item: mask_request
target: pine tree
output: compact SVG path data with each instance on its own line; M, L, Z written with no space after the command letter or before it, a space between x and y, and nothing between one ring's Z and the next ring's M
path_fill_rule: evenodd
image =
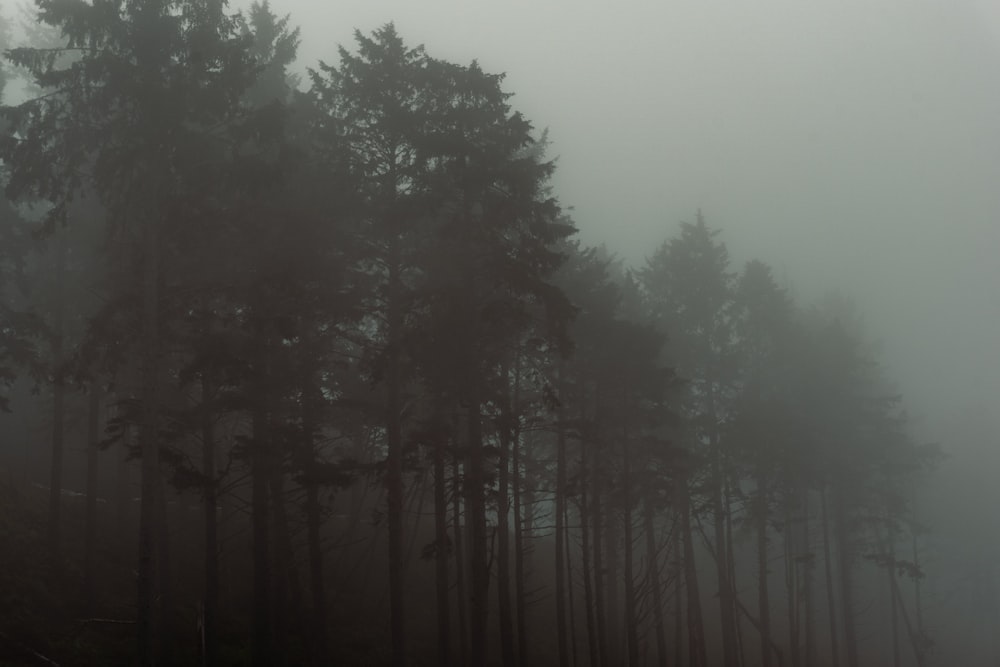
M45 220L50 229L65 221L70 203L83 190L94 192L108 213L109 233L131 239L138 262L138 302L142 304L142 426L140 430L142 477L138 585L138 664L151 664L170 647L168 598L164 589L162 516L157 516L160 474L158 432L162 380L160 291L170 272L171 248L187 220L203 218L213 203L210 194L231 148L226 131L240 118L239 96L252 82L253 70L233 17L226 14L223 2L170 0L142 3L72 3L38 0L40 21L60 28L68 42L65 49L20 48L8 52L13 63L30 71L36 85L53 92L3 111L11 123L12 135L3 142L0 152L10 169L9 193L16 197L32 196L52 203ZM71 52L77 59L68 67L58 57Z

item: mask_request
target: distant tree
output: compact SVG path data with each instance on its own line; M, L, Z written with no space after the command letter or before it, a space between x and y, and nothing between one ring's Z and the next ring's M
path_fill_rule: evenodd
M738 658L736 601L732 570L732 549L727 534L727 526L730 521L730 472L731 458L722 443L723 428L730 415L735 376L735 356L732 313L734 277L729 268L728 250L699 212L695 223L682 223L680 233L656 250L639 273L653 319L670 337L668 358L680 376L689 382L679 410L685 421L684 443L704 464L704 491L713 515L714 540L710 547L715 559L724 657L725 664L735 664ZM693 663L704 664L703 643L696 619L699 610L689 607L689 626L692 630L691 653ZM697 590L693 570L688 571L689 604L693 604L692 593ZM697 489L694 479L688 479L689 493ZM685 545L686 558L693 558L693 552ZM683 514L688 501L684 499L681 510Z
M378 362L377 378L385 384L385 405L387 517L389 536L389 576L393 665L403 665L406 661L403 598L403 393L406 381L403 341L413 316L408 316L413 273L412 250L417 199L427 160L419 148L427 114L425 96L427 60L422 48L406 47L391 23L367 37L356 31L357 55L341 47L339 67L320 63L319 69L311 72L314 102L324 115L329 139L343 144L348 167L362 191L364 227L361 231L366 253L362 263L371 274L376 287L371 293L376 338L371 352Z
M0 393L0 411L8 411L10 399L6 393L21 372L26 371L39 375L44 371L39 348L45 329L42 320L30 311L24 294L25 260L31 247L30 230L13 207L5 201L0 201L0 386L5 390Z
M220 2L185 0L90 5L38 0L39 20L61 29L68 43L66 49L46 50L27 47L8 51L11 62L28 70L36 85L54 92L4 110L13 132L0 146L0 153L12 172L8 192L15 197L32 196L52 202L45 223L51 228L65 221L72 199L84 188L95 193L108 212L109 231L133 240L141 277L137 299L142 305L142 487L138 584L138 664L154 664L156 655L170 646L165 626L167 610L155 611L157 595L165 606L167 590L158 590L157 578L163 574L161 517L157 516L159 480L158 408L162 383L160 297L171 245L182 220L204 219L219 169L229 155L227 128L240 117L239 96L252 83L253 70L235 21ZM71 66L64 66L57 56L71 51L79 59Z
M757 626L761 637L761 666L768 667L782 658L772 635L770 592L768 586L770 557L768 539L772 503L782 490L796 503L802 491L793 487L803 484L801 463L793 457L798 451L794 444L790 398L792 357L788 352L793 343L795 334L793 305L789 297L776 283L768 266L757 260L747 263L737 282L735 293L735 331L740 357L740 387L727 437L732 443L735 456L744 462L756 489L749 506L748 517L756 532L757 548L758 608ZM797 617L790 614L792 664L797 664ZM796 531L787 521L783 533L789 543ZM790 610L798 596L794 588L789 593ZM794 561L787 566L794 568Z

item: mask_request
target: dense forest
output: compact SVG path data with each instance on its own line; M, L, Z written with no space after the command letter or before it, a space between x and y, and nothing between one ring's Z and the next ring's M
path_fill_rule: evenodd
M300 33L264 2L241 14L221 0L36 0L37 23L21 26L30 46L13 47L13 18L0 33L7 50L0 83L25 93L1 109L0 155L6 198L0 205L0 588L0 665L463 665L845 667L931 664L934 645L922 604L924 528L917 501L941 454L914 436L901 399L848 297L802 305L761 260L735 266L708 210L664 225L664 241L637 267L579 240L570 210L555 197L546 135L514 109L502 75L438 59L386 25L339 49L339 60L293 75Z

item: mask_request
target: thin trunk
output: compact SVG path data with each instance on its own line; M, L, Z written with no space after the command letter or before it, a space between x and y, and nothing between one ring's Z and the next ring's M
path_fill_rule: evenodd
M467 521L469 525L470 551L469 557L471 582L470 605L470 667L482 667L486 664L487 652L489 602L488 541L486 519L485 484L485 456L482 433L478 379L470 381L470 392L468 410L468 466L465 477L466 505Z
M652 486L648 484L644 496L644 511L643 515L647 564L652 597L654 630L657 644L657 660L656 664L660 667L666 667L668 660L665 624L664 623L663 603L660 576L658 551L656 543L654 516L653 495Z
M386 415L387 458L385 480L387 495L388 552L389 556L390 621L392 649L392 666L405 667L406 661L403 595L403 539L402 512L403 494L402 461L401 366L402 304L402 279L400 273L400 251L398 235L391 234L388 285L387 341Z
M138 664L142 667L156 665L156 654L161 638L161 624L157 614L155 602L157 596L156 555L157 548L156 505L159 472L158 417L158 367L159 347L158 298L159 278L158 255L159 249L157 221L151 216L143 226L144 259L143 263L142 306L143 333L142 344L142 416L140 428L141 481L137 583L137 608Z
M555 580L556 626L559 667L569 667L569 655L567 639L566 578L565 566L566 550L565 517L567 470L567 452L564 411L560 406L556 412L556 432L557 444L555 507Z
M803 489L802 494L802 553L805 558L804 565L802 569L802 603L804 619L804 632L805 638L804 659L805 665L814 665L816 660L815 623L813 605L813 572L815 561L812 551L810 528L809 489Z
M51 345L53 380L53 401L51 445L51 462L49 486L49 518L48 532L51 561L56 570L60 571L61 514L62 504L61 499L64 450L65 406L65 384L63 376L64 352L64 333L66 252L64 234L60 234L56 242L55 273L55 297L52 341Z
M914 627L904 605L898 585L893 588L895 602L906 627L917 665L917 667L925 667L926 664L924 639L923 635L918 633Z
M742 667L745 663L745 656L741 622L738 608L741 603L738 598L738 594L735 586L736 578L736 561L733 547L734 543L733 536L733 516L729 483L727 479L724 491L724 505L726 520L726 554L729 580L732 597L737 657L736 667Z
M86 491L85 566L84 601L88 615L93 615L96 605L95 568L96 564L97 530L98 461L100 434L100 391L96 382L91 382L89 390L88 414L87 476Z
M690 492L686 477L679 480L678 489L682 525L681 526L683 546L684 576L684 584L687 604L686 608L688 633L690 667L708 667L705 638L697 574L697 567L694 552L694 540L691 521Z
M594 610L597 629L599 664L605 667L610 666L608 643L605 598L603 544L602 481L599 459L600 453L598 449L599 445L595 440L595 448L593 460L592 475L592 497L591 514L593 530L594 576Z
M684 631L685 627L684 608L684 574L683 537L681 541L675 540L672 548L674 568L674 612L675 616L674 637L674 664L680 667L684 661L684 650L685 642Z
M919 641L914 641L914 649L918 662L922 664L923 660L925 629L923 616L922 603L921 587L920 583L923 577L921 569L917 537L916 530L911 527L912 533L912 549L913 563L917 576L911 577L914 585L915 618L916 622L916 637Z
M435 540L435 586L437 621L437 660L439 665L446 667L451 664L450 645L450 620L448 559L450 555L447 520L447 502L445 470L445 450L446 444L443 433L438 433L433 445Z
M639 663L638 617L633 565L634 555L632 512L633 501L632 496L632 487L631 450L626 426L622 435L623 473L623 493L624 565L623 569L624 579L625 630L627 646L628 663L629 667L636 667Z
M735 620L732 583L730 577L728 558L729 551L725 533L726 512L723 501L723 485L722 478L724 467L720 453L716 455L712 495L716 562L719 596L720 618L722 630L723 659L726 666L737 666L737 651L735 631Z
M214 413L212 406L214 392L207 373L202 373L202 424L202 473L204 480L203 495L204 547L204 595L202 629L202 646L203 666L212 667L217 663L217 624L219 597L219 576L217 492L217 468L215 458Z
M266 424L267 416L260 405L254 411L251 463L251 509L253 568L252 667L268 667L273 665L272 653L271 602L270 590L271 576L269 518L267 485L270 463L266 454L270 444Z
M578 663L577 629L574 596L572 553L571 542L569 538L569 503L567 502L564 507L564 526L566 526L566 550L565 554L567 591L568 617L568 641L570 648L572 667L577 667Z
M159 594L159 614L161 621L161 630L159 652L159 659L162 664L168 665L172 663L175 646L172 640L174 636L173 595L169 554L169 518L167 509L166 486L162 473L156 479L156 488L157 500L155 510L155 521L157 529L157 586Z
M326 638L328 629L326 595L321 530L322 519L318 485L316 481L310 481L306 487L306 513L311 602L312 608L311 640L312 646L312 664L317 666L329 664L329 646Z
M831 652L831 667L839 667L839 637L837 623L837 612L834 593L833 565L830 542L826 492L826 488L822 486L820 490L821 510L821 518L824 548L825 577L828 608L828 615L830 626Z
M735 600L737 607L737 611L749 621L752 627L760 633L761 628L758 620L754 618L744 604L738 598ZM784 663L783 655L780 647L772 640L770 643L770 648L777 660L778 667L783 667Z
M787 606L790 660L792 667L799 667L800 661L798 621L799 617L797 587L797 569L794 537L795 533L790 505L790 500L786 498L785 503L784 518L785 528L783 537L784 543L785 580L787 595Z
M501 409L500 430L500 446L498 466L497 533L497 577L499 623L502 660L505 667L513 667L515 660L514 628L510 589L510 544L509 519L510 479L509 460L514 418L510 404L504 401ZM505 369L503 375L505 381L509 374Z
M287 514L284 487L284 463L278 455L272 463L269 485L275 539L273 576L274 595L272 605L274 609L274 636L275 652L284 664L288 650L289 633L299 626L302 595L298 569L296 565Z
M457 452L453 459L453 541L455 553L456 586L459 627L460 659L462 665L468 665L469 653L469 643L467 597L465 566L464 532L462 528L462 494L460 490L462 486L459 458Z
M859 660L853 600L853 579L852 575L853 561L853 550L851 546L848 528L847 506L842 489L835 489L834 499L836 504L834 520L839 560L839 567L842 607L848 667L858 667Z
M604 546L605 550L607 575L605 579L606 585L606 624L610 657L612 665L622 664L622 656L626 655L622 641L622 635L621 631L623 618L620 606L619 583L620 583L618 542L619 528L619 519L612 505L609 492L607 496L605 519L605 537Z
M515 429L512 445L514 536L515 564L515 599L517 638L517 650L518 664L522 667L527 667L528 661L528 644L526 616L526 578L527 574L525 568L525 531L524 520L522 516L522 500L521 487L523 483L520 458L521 446L519 429ZM518 403L515 397L515 408Z
M761 640L761 667L771 667L772 662L770 608L768 582L768 557L767 534L768 504L767 480L763 471L759 471L757 477L758 494L756 500L757 545L758 569L758 590L759 620Z
M322 511L319 495L319 484L313 471L318 465L315 437L318 427L316 420L316 410L320 401L318 389L308 371L303 379L302 394L302 428L304 440L302 450L306 495L305 507L312 615L310 631L311 660L314 667L328 664L330 660L327 639L327 610L321 530L322 522Z
M890 610L890 623L893 663L893 667L901 667L901 656L899 632L899 608L897 600L896 563L893 531L891 526L887 526L884 545L886 560L885 566Z
M115 484L116 528L119 545L125 545L132 536L128 528L129 504L129 464L130 448L134 435L134 428L130 426L125 426L123 434L123 440L116 457Z
M594 574L591 564L590 524L589 496L587 486L590 478L594 473L590 466L587 445L581 442L581 505L580 514L582 562L582 571L584 586L584 598L587 629L589 665L593 667L600 665L595 614L594 588L592 582Z
M723 497L727 463L719 445L718 421L716 405L716 387L713 379L709 377L707 416L711 419L710 448L712 458L713 474L712 502L713 510L716 563L724 664L733 667L739 664L736 630L736 619L734 593L734 584L730 576L730 550L725 531L729 507L727 499Z

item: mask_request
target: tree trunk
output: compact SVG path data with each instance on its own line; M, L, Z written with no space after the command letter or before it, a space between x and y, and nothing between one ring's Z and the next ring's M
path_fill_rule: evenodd
M675 584L674 589L675 593L674 604L675 621L674 634L675 643L674 658L674 664L679 667L684 664L685 626L684 607L686 593L684 584L685 578L683 536L680 541L675 539L672 551L674 552Z
M174 615L174 590L171 580L169 528L169 520L166 485L162 471L155 480L156 492L155 522L157 529L157 564L156 568L159 603L159 616L161 620L161 629L159 647L159 663L165 665L172 664L176 645L173 640L176 635L175 630L176 619Z
M204 667L214 667L217 662L217 626L219 595L219 575L217 493L217 468L215 458L214 413L212 403L215 395L206 373L202 373L202 413L201 417L202 443L202 473L204 480L203 495L204 547L204 595L202 629L202 654Z
M119 545L123 547L133 538L128 523L130 502L129 485L129 463L130 449L135 431L133 427L126 425L123 432L123 440L116 455L115 485L116 529Z
M456 451L453 460L453 541L455 552L456 585L459 628L460 659L462 665L468 665L469 655L469 640L467 598L467 591L465 569L465 563L464 532L462 528L462 495L461 490L464 486L460 472L459 456Z
M734 551L733 526L733 516L729 482L727 481L724 487L724 509L726 520L726 560L733 608L735 641L737 660L735 667L742 667L745 663L745 658L741 620L739 610L740 602L735 584L736 580L736 564Z
M691 522L690 492L686 475L678 483L679 509L681 513L684 569L684 584L687 604L686 609L688 625L689 659L691 667L708 667L707 657L696 562L694 552L694 539Z
M391 235L388 284L387 343L386 413L387 461L385 479L388 505L387 509L389 565L390 613L390 623L392 640L392 663L394 667L404 667L406 663L403 593L403 539L402 513L403 491L402 468L401 360L402 308L400 301L402 297L402 279L400 273L400 253L398 233Z
M926 667L925 655L924 638L922 633L918 633L910 619L902 600L901 593L897 583L893 589L895 603L903 620L907 630L916 661L917 667Z
M473 379L470 383L468 412L468 468L465 476L466 510L470 539L470 553L469 557L471 582L470 599L470 667L482 667L486 664L487 652L489 601L488 595L489 583L485 488L486 483L484 449L483 444L478 379Z
M790 501L787 497L785 501L784 518L785 528L783 538L784 542L785 580L787 595L787 608L790 660L792 667L800 667L800 655L799 646L800 642L797 582L797 570L795 546L795 530L790 505Z
M567 639L566 578L565 566L566 550L565 516L567 471L567 451L564 409L560 406L556 411L556 435L557 441L555 507L555 580L556 626L559 667L569 667L569 655Z
M142 419L140 427L141 481L137 583L137 608L138 664L142 667L153 666L156 662L156 653L161 642L161 624L157 614L155 601L157 596L156 556L157 546L156 504L159 474L158 416L159 314L158 301L159 283L159 249L157 220L150 216L143 226L144 255L143 260L142 312L143 328L142 351Z
M633 667L639 665L638 616L633 566L634 554L632 511L633 504L632 487L631 452L627 427L624 427L622 435L623 472L623 500L624 558L623 570L624 580L624 617L628 666Z
M92 381L89 389L88 414L87 475L86 491L85 566L84 601L88 615L93 615L96 607L95 567L96 563L97 533L98 460L100 437L100 390L96 381Z
M55 296L52 341L51 345L53 384L53 401L51 447L51 462L49 486L49 519L48 532L51 561L57 572L62 572L60 546L61 539L62 478L64 451L65 405L64 358L64 336L66 249L64 234L60 234L56 240L55 275Z
M839 667L839 637L837 623L837 611L835 601L835 595L833 573L833 564L831 552L827 506L826 488L820 488L821 511L821 518L824 548L825 577L828 608L828 615L830 626L831 650L831 667Z
M626 654L622 639L622 632L623 618L620 606L619 585L620 578L619 571L619 553L618 549L619 519L611 501L611 492L606 495L605 510L604 543L607 574L605 578L606 586L606 626L609 650L610 665L621 665L622 657Z
M815 622L813 604L813 572L815 561L812 551L810 527L809 489L803 489L801 493L802 501L802 554L805 558L804 565L802 569L802 600L805 647L804 648L804 661L806 665L812 665L816 663Z
M522 667L528 667L528 643L526 615L526 590L527 586L525 564L525 529L522 508L522 498L521 489L523 481L520 457L521 448L519 427L515 427L512 444L514 536L515 564L515 598L517 637L517 662ZM518 406L517 390L519 375L515 385L514 409Z
M605 598L603 543L603 531L602 527L604 519L602 511L602 477L600 465L600 457L599 444L595 437L593 464L591 471L592 494L591 513L593 531L594 593L594 610L597 629L599 663L605 667L610 666L608 643Z
M918 664L922 667L923 664L925 631L922 604L921 586L922 574L912 577L914 589L915 619L916 626L915 631L915 636L911 639ZM913 564L917 573L922 573L921 569L916 528L911 524Z
M275 616L274 625L275 653L281 657L281 664L285 664L288 649L289 633L300 625L300 612L302 605L302 592L289 528L284 489L285 474L283 456L277 455L272 460L269 488L274 526L274 561L273 576L274 595L272 604Z
M597 667L601 664L598 646L598 640L595 615L595 603L593 581L595 575L591 563L590 526L591 522L589 496L587 486L594 474L587 455L589 448L585 443L581 442L581 514L580 519L582 548L582 572L584 585L585 609L587 629L589 666Z
M274 664L272 657L271 598L270 594L271 576L269 519L267 486L270 462L266 454L270 446L266 415L262 406L257 406L253 416L253 427L251 463L251 510L253 563L252 662L253 667L269 667Z
M570 649L572 667L578 667L578 655L576 615L576 606L574 600L574 594L572 556L572 549L569 537L569 502L564 504L564 524L566 532L566 549L565 553L568 615L568 641Z
M886 531L885 549L886 557L886 571L890 609L890 622L893 662L893 667L901 667L901 656L899 632L899 608L897 601L896 565L893 530L891 526L887 526Z
M319 496L319 483L313 469L319 464L315 440L317 429L316 411L319 401L318 390L308 370L303 380L302 393L302 427L303 435L302 452L306 494L305 507L311 604L312 608L310 631L311 664L316 667L330 663L329 646L326 638L328 627L321 528L322 524L322 509Z
M852 575L853 561L853 549L850 543L850 537L848 529L847 505L842 489L837 488L834 497L836 504L834 520L839 560L839 567L842 607L848 667L858 667L859 660L853 600L853 579Z
M771 667L772 663L770 610L768 582L768 556L767 535L768 501L767 480L761 469L757 476L757 485L758 489L756 501L755 513L757 533L758 581L758 592L759 620L761 640L761 667Z
M312 614L311 635L312 653L312 664L317 667L329 663L329 646L326 638L328 629L325 582L321 532L321 510L318 484L312 480L306 486L306 516Z
M435 541L435 597L437 617L437 664L446 667L451 664L450 645L450 615L448 559L451 553L447 529L447 483L445 475L445 452L446 444L444 433L435 430L433 446ZM440 410L435 416L435 425L440 422Z
M515 663L514 633L510 587L510 546L509 517L510 479L509 460L514 418L509 402L503 400L501 409L500 428L500 446L498 468L497 539L497 579L501 651L504 667L512 667ZM505 382L509 374L505 368L503 375Z
M644 525L647 567L649 568L649 584L651 588L653 620L657 647L657 667L665 667L668 663L668 656L659 563L659 554L657 549L654 518L653 492L651 484L647 484L646 491L644 495L643 517Z
M723 487L722 476L724 472L724 465L721 460L721 454L716 453L714 467L715 479L712 490L713 517L715 540L716 569L718 582L724 665L737 665L738 655L736 643L734 606L732 582L730 580L729 551L725 533L726 512L723 501Z

